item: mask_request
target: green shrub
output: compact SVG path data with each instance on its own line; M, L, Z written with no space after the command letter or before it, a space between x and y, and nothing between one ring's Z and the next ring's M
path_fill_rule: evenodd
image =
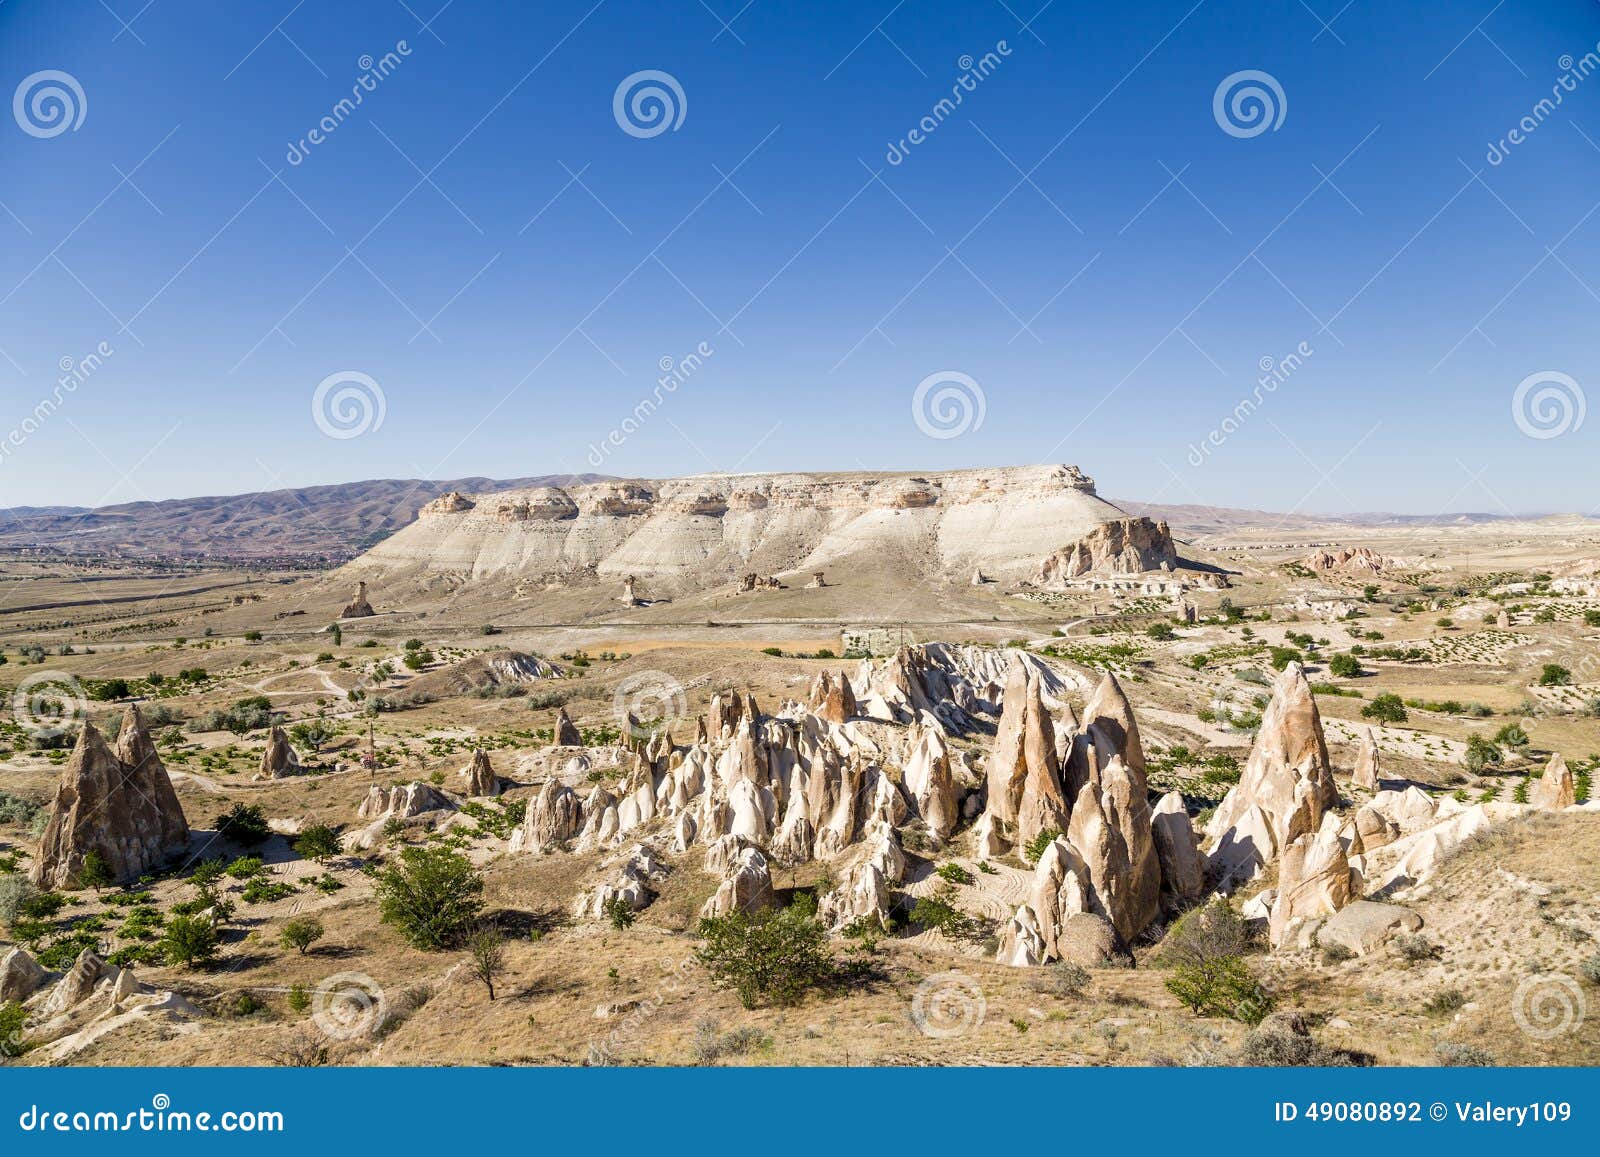
M1240 956L1224 955L1198 962L1179 965L1166 982L1166 988L1186 1007L1199 1016L1223 1016L1250 1024L1259 1023L1272 1008L1272 1000Z
M1571 683L1572 677L1569 669L1559 664L1549 663L1543 665L1538 682L1540 686L1565 686Z
M1580 971L1584 978L1593 984L1600 985L1600 951L1584 960L1580 967Z
M937 868L937 874L945 880L955 884L967 885L973 883L975 879L971 872L954 862L947 862Z
M1024 850L1024 860L1030 864L1036 864L1047 848L1062 834L1060 830L1052 828L1040 832L1026 843Z
M392 924L412 946L426 950L441 950L459 943L476 922L482 907L483 878L465 856L443 847L423 848L407 847L401 853L399 861L390 863L377 874L376 885L382 922Z
M257 856L243 856L234 860L224 871L225 875L235 880L247 881L263 873L265 869L263 860Z
M18 1001L9 1001L0 1006L0 1057L13 1058L20 1056L25 1052L27 1047L24 1035L28 1016L26 1009Z
M1457 1011L1466 1004L1466 996L1458 989L1442 989L1428 999L1423 1006L1425 1011L1437 1015L1443 1015Z
M304 829L295 840L293 845L296 853L304 858L321 861L339 854L341 850L340 841L336 830L325 824L315 824Z
M1435 1053L1441 1066L1450 1067L1494 1067L1498 1063L1494 1055L1488 1051L1479 1047L1455 1042L1443 1041L1436 1044Z
M1334 655L1329 661L1328 666L1329 673L1337 677L1350 678L1360 676L1363 672L1359 659L1350 654Z
M603 904L603 914L609 921L614 930L622 931L630 927L635 923L635 914L632 906L626 898L620 895L614 895Z
M164 936L160 942L160 947L168 963L188 967L208 962L214 958L219 946L218 934L210 919L197 915L177 915L168 920Z
M288 1007L296 1013L303 1014L311 1008L312 998L303 983L296 982L290 988L286 998Z
M214 825L218 835L245 846L252 846L262 843L272 834L261 806L237 804L216 818Z
M819 921L786 910L778 912L767 909L753 913L736 911L727 915L702 919L698 932L703 941L696 954L716 986L733 989L746 1009L766 1003L782 1006L796 1004L809 990L827 982L834 973L825 930Z
M274 882L265 876L261 875L250 878L241 893L241 898L244 902L252 904L266 902L272 902L287 898L295 893L296 887L292 884L285 882Z
M1162 962L1175 966L1197 966L1217 959L1242 956L1254 948L1254 940L1244 919L1227 901L1219 897L1202 906L1189 910L1172 925L1161 944L1159 956Z

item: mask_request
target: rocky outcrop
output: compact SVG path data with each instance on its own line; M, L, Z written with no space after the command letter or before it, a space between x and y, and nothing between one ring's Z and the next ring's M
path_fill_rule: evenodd
M1383 556L1366 547L1354 547L1335 551L1319 550L1298 560L1301 565L1317 573L1341 572L1377 575L1404 565L1400 560Z
M1073 542L1051 553L1041 562L1036 578L1038 584L1047 589L1061 586L1070 580L1093 574L1133 574L1177 567L1179 559L1167 523L1144 517L1123 517L1106 521Z
M1093 910L1109 920L1123 940L1130 943L1159 916L1161 880L1153 833L1153 818L1144 792L1136 789L1134 779L1120 759L1114 759L1102 770L1100 783L1086 783L1074 801L1067 837L1087 866L1093 893Z
M854 717L857 709L855 697L849 678L842 672L835 674L825 670L817 675L808 692L807 702L813 712L832 723L841 724Z
M261 758L259 777L265 779L281 779L300 773L300 764L284 730L280 725L275 724L270 728L267 745Z
M1192 905L1203 894L1205 879L1205 858L1199 847L1182 795L1177 791L1171 791L1162 797L1153 812L1152 832L1161 874L1163 905L1168 911L1178 912Z
M53 796L49 818L29 874L34 884L47 889L74 888L86 856L93 852L102 859L116 882L130 881L188 847L189 829L169 779L136 707L130 706L124 715L115 753L92 724L85 722Z
M371 787L366 798L358 808L358 817L367 820L409 819L431 812L445 810L456 810L456 806L445 794L428 784L420 782L390 787L376 786Z
M1045 830L1064 831L1070 809L1062 785L1052 721L1043 706L1040 682L1021 662L1014 660L1007 677L1001 720L986 770L989 813L1012 841L1024 845Z
M599 918L606 917L613 902L619 901L633 911L643 910L655 897L653 884L666 875L658 853L649 844L636 844L622 859L610 879L580 896L576 906L576 914L581 917Z
M1379 789L1379 771L1380 761L1378 745L1373 730L1369 727L1364 730L1361 738L1351 782L1353 787L1376 793Z
M491 797L500 795L500 781L492 766L488 753L481 747L474 751L472 762L462 773L466 780L466 794L470 797Z
M725 916L735 912L752 913L772 905L775 898L767 859L755 847L746 847L737 853L716 893L708 900L702 910L703 915L709 917Z
M949 752L942 729L931 718L914 728L911 750L904 767L904 785L917 814L921 817L930 834L940 840L948 839L955 829L960 817L956 785Z
M1574 775L1559 752L1554 754L1541 777L1531 783L1527 796L1529 804L1537 808L1555 810L1573 806L1576 801L1576 784Z
M564 706L558 709L553 731L553 742L558 746L583 746L583 741L580 733Z
M43 1014L47 1018L56 1016L74 1009L91 995L101 978L117 970L105 962L93 949L84 948L69 970L52 990L44 1005Z
M1140 791L1145 790L1145 758L1132 706L1115 675L1108 670L1085 706L1080 734L1087 738L1087 748L1078 745L1090 758L1082 771L1070 768L1065 772L1070 791L1076 792L1085 780L1097 778L1099 769L1115 758L1120 758Z
M1225 887L1247 881L1298 837L1318 831L1324 813L1338 802L1318 707L1299 664L1291 662L1277 679L1242 778L1225 796L1206 831L1214 842L1208 852L1212 867L1222 874Z
M1303 922L1333 915L1352 900L1351 869L1339 834L1340 822L1332 811L1325 814L1317 833L1298 836L1283 851L1279 865L1279 879L1269 919L1269 938L1274 947L1281 947Z
M368 599L367 592L367 585L365 581L358 581L352 601L343 608L339 617L343 619L349 619L374 616L376 612Z

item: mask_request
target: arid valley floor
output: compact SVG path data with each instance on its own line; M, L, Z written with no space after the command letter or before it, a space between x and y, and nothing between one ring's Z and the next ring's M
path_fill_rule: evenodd
M914 536L889 551L799 554L695 584L588 571L582 583L491 576L480 557L449 575L415 575L391 561L366 557L326 572L11 550L0 562L0 873L10 1064L935 1064L1119 1065L1281 1063L1600 1065L1600 805L1585 802L1600 755L1600 522L1584 519L1288 520L1170 509L1178 567L1037 570L1042 551L1014 548L1029 566L919 568ZM111 744L135 702L190 829L185 844L129 882L23 884L40 865L51 809L85 720ZM816 911L838 972L790 1001L743 1001L701 962L700 918L750 903ZM466 945L419 949L379 916L378 881L406 848L453 848L482 873L482 921L502 940L492 1000ZM1233 914L1210 932L1249 976L1257 1009L1186 1007L1174 979L1209 951L1177 918L1214 903ZM211 959L173 964L166 929L201 912L219 939ZM254 843L217 820L242 804L271 825ZM314 919L323 931L304 951L283 941L286 924ZM341 842L308 855L296 837L325 824ZM1251 823L1258 827L1258 864L1228 856ZM898 491L893 507L914 518L925 499ZM343 617L361 580L372 612ZM464 776L481 749L492 787ZM221 859L230 872L194 881L196 865ZM725 517L699 496L687 516ZM276 722L293 750L267 752Z

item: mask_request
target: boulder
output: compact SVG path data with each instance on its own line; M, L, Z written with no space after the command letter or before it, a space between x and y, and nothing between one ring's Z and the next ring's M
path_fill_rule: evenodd
M127 761L114 752L91 723L85 722L57 786L46 826L29 873L33 883L43 889L73 888L86 856L94 851L103 859L116 883L130 881L188 847L188 824L137 708L129 706L116 745Z
M43 1012L45 1019L73 1010L92 994L97 983L105 976L116 971L91 949L85 948L79 955L72 966L51 992L44 1006Z
M47 983L53 974L44 968L22 947L13 947L0 958L0 1004L14 1001L21 1002Z
M1316 937L1321 945L1339 944L1360 956L1368 954L1399 932L1414 932L1422 927L1422 919L1412 909L1397 905L1364 900L1356 900L1343 907L1322 924Z
M413 782L386 788L376 785L370 788L367 796L358 809L358 818L370 820L409 819L433 811L456 810L455 804L443 793L426 783Z

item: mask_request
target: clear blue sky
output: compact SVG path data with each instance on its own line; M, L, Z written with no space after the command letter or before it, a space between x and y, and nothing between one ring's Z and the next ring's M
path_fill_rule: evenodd
M52 393L61 360L113 349L87 381L0 457L0 506L123 501L394 476L514 475L595 469L590 450L653 392L661 359L715 351L598 469L648 478L717 469L929 469L1052 461L1079 463L1109 496L1312 511L1593 510L1600 415L1559 437L1529 438L1512 418L1512 392L1529 375L1553 371L1600 392L1600 73L1575 83L1556 109L1532 111L1600 40L1600 7L1588 0L1106 3L698 0L519 3L428 0L5 0L0 9L0 97L43 69L71 74L87 106L78 128L37 137L0 109L0 440ZM354 438L328 438L311 415L317 383L342 370L369 374L384 394L382 426ZM983 424L957 437L929 438L912 418L917 383L945 370L968 375L983 392ZM670 73L685 95L681 124L651 137L625 133L612 112L618 83L643 69ZM1242 69L1268 72L1285 94L1282 123L1253 137L1226 133L1213 113L1218 83ZM1282 359L1304 342L1312 354L1206 455L1192 451L1253 391L1262 359ZM408 51L297 165L286 154L401 40ZM934 111L974 57L998 61L947 116ZM1495 165L1485 153L1530 114L1539 123ZM938 124L895 165L885 155L928 115Z

